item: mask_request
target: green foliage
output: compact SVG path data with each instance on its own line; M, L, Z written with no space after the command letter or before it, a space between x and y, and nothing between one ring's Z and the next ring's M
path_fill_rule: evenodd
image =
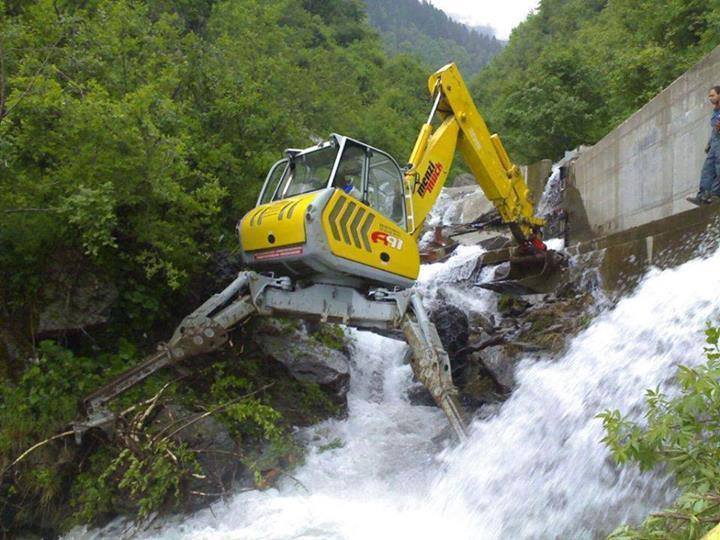
M259 371L252 361L240 362L235 357L234 362L216 362L199 380L209 383L210 392L195 391L192 385L167 385L170 374L161 373L125 393L112 404L115 410L137 409L135 419L124 418L114 436L86 457L78 458L78 448L69 439L61 439L59 445L47 445L31 453L5 476L0 486L0 509L14 507L12 514L15 524L32 523L38 511L48 516L47 521L62 523L64 528L84 523L95 523L118 512L136 515L141 519L155 511L176 509L189 497L187 486L194 476L202 474L195 450L170 436L183 423L169 431L160 431L136 423L149 405L137 406L162 390L163 399L209 412L229 428L230 435L247 444L243 464L267 484L262 472L294 461L299 451L289 434L284 418L262 393L242 397L258 388ZM136 351L128 342L121 342L119 352L95 359L79 356L53 342L45 341L39 345L39 359L15 382L5 380L0 385L0 471L31 446L47 437L63 431L77 416L78 398L101 386L108 378L132 365L137 359Z
M410 151L428 108L427 71L409 56L387 58L358 0L256 2L251 0L29 0L0 0L0 312L3 328L12 319L25 329L30 343L52 272L64 273L53 261L72 259L120 291L108 325L90 338L71 336L75 352L46 341L38 347L38 359L15 379L0 381L0 464L4 467L30 446L62 430L75 418L77 401L139 359L130 343L151 339L178 317L179 310L203 300L189 293L205 274L213 253L236 246L233 225L253 205L267 170L286 147L301 147L333 132L345 133L391 152L402 163ZM0 486L0 513L15 523L31 523L39 504L48 506L47 523L58 523L62 505L71 499L77 520L90 521L126 502L125 513L139 507L143 513L172 504L194 466L184 448L139 440L130 445L115 440L76 463L65 441L47 444L27 457ZM227 403L216 414L241 441L258 446L270 439L276 458L290 453L292 446L275 402L314 406L310 412L291 410L298 422L334 405L319 388L287 382L288 395L262 393L234 403L237 398L268 383L267 367L250 361L241 368L205 374L199 390L172 384L162 396L206 411ZM134 406L157 393L171 375L161 373L123 395L115 407ZM322 343L343 346L336 331L319 335ZM260 474L268 460L248 456ZM118 353L98 355L88 351L113 348L119 342Z
M38 347L38 357L30 367L24 371L17 381L5 380L0 383L0 471L4 471L22 452L46 438L66 431L68 426L77 416L79 398L98 388L109 377L129 367L136 359L134 348L128 342L121 342L118 353L104 354L95 359L77 355L51 341L42 341ZM48 521L60 519L64 512L62 506L66 496L65 490L69 480L67 475L74 470L69 464L73 459L74 444L67 438L59 441L58 446L46 445L30 454L15 467L7 470L12 475L1 479L12 478L10 500L0 495L0 508L14 507L15 521L32 523L40 511ZM137 398L143 389L137 388L124 397L125 401ZM149 381L144 390L154 389L161 381ZM128 402L120 400L118 407Z
M6 380L0 383L0 455L8 459L11 454L16 454L43 437L62 431L63 427L76 417L78 398L89 393L101 385L107 377L126 368L134 357L134 348L126 342L122 342L118 354L105 354L96 359L75 356L72 352L51 341L42 341L38 347L38 358L21 376L17 382Z
M277 439L281 438L283 434L278 424L282 417L280 413L270 406L266 405L255 399L245 399L238 403L235 403L225 408L224 414L231 419L237 424L236 429L241 429L246 433L268 439Z
M331 349L340 350L348 346L350 341L344 330L341 326L334 324L321 324L316 331L311 334L311 338L321 344Z
M613 533L610 538L620 540L659 538L666 539L698 539L720 521L720 327L707 326L706 333L706 363L694 368L680 366L676 377L680 392L677 397L669 397L656 389L646 391L647 410L645 423L640 424L623 417L618 410L608 410L599 415L607 433L603 441L611 450L616 461L621 464L636 463L645 471L661 465L673 474L682 492L672 508L654 514L638 527L624 526Z
M501 135L516 160L532 162L545 158L558 159L564 151L582 144L593 144L644 104L720 42L720 0L698 1L675 0L659 3L648 0L543 0L535 13L513 31L508 45L471 84L472 91L493 129Z
M75 525L96 522L99 517L112 514L114 510L113 487L103 476L114 461L112 453L109 449L101 449L90 456L84 470L75 476L70 495L70 505L74 511L74 516L65 519L64 528L69 528Z
M336 0L332 3L295 0L259 3L250 0L187 2L156 0L99 0L89 3L36 0L19 5L9 4L0 13L0 209L4 225L0 230L0 294L9 306L28 308L27 298L37 295L46 275L44 262L57 253L83 253L89 265L123 291L112 322L119 328L141 329L166 316L173 294L205 271L212 252L235 245L232 226L253 204L268 167L281 156L282 148L309 145L314 137L343 132L388 150L403 161L411 148L427 107L426 72L409 58L386 59L380 43L366 23L362 4L354 0Z
M316 383L305 382L300 384L300 403L307 414L314 418L321 418L328 415L335 416L340 412L340 407Z
M117 490L126 491L131 498L137 499L139 508L138 517L143 519L166 502L169 496L180 499L180 485L183 479L193 473L199 473L199 467L194 453L184 445L177 445L166 439L157 442L147 442L135 451L126 448L114 459L98 480L101 491L116 473L120 472L120 480L117 484Z

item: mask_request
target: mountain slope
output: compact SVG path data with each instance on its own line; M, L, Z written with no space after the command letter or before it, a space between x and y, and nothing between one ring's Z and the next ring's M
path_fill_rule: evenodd
M457 63L466 77L473 76L503 49L503 44L494 37L483 34L455 21L442 11L425 1L411 0L394 0L389 2L381 0L365 0L370 24L379 32L386 50L389 54L408 53L418 56L429 68L436 69L451 61Z

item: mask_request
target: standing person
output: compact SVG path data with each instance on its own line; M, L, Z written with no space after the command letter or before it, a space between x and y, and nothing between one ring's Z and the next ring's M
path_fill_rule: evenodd
M715 86L710 89L708 97L710 102L714 107L711 118L711 130L710 139L705 150L707 156L702 167L699 190L698 194L694 197L688 197L687 200L692 203L698 205L708 204L720 197L720 86Z

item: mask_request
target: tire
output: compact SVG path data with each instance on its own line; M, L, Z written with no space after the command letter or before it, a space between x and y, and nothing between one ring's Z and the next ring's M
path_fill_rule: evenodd
M467 347L469 338L469 325L467 316L463 311L456 307L448 304L445 304L433 311L430 317L436 328L441 341L449 357L450 361L453 379L457 385L461 385L464 381L464 373L467 362L466 354L461 351Z

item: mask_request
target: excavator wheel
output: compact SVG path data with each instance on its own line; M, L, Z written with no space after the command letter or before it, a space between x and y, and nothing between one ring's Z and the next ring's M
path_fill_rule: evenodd
M462 386L464 382L465 369L467 365L467 355L462 351L467 347L469 338L469 325L467 316L462 310L449 304L443 304L431 313L430 318L435 326L441 341L449 357L453 381L458 386Z

